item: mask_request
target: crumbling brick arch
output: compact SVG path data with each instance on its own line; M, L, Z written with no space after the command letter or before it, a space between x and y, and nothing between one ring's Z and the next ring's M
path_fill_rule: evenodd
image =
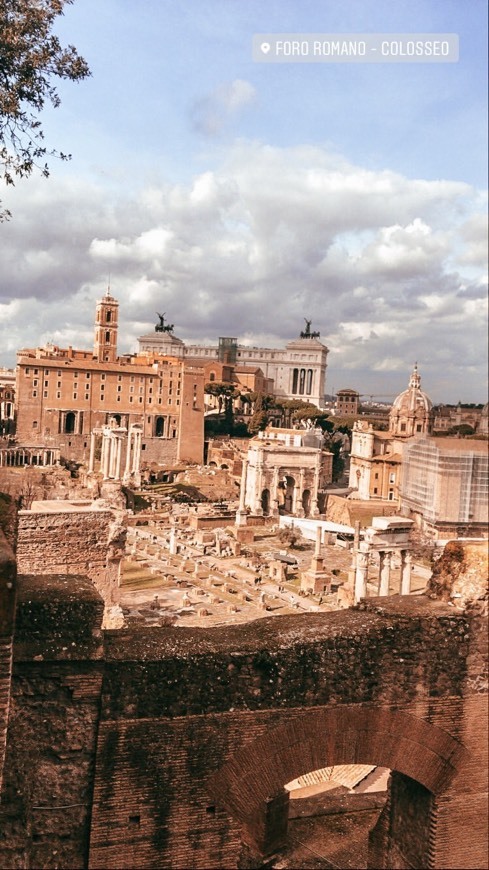
M367 763L388 768L415 781L435 797L445 791L455 774L468 756L467 750L447 732L407 713L386 708L375 708L362 705L350 705L330 708L303 709L299 717L267 732L238 751L208 782L208 788L213 800L241 823L243 841L261 856L269 855L285 844L287 827L288 797L284 784L310 771L333 765Z

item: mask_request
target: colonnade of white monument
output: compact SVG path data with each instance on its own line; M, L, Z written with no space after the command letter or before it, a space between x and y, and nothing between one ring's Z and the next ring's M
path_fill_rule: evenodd
M393 558L396 553L400 558L401 566L400 595L410 595L411 582L412 556L408 549L399 547L390 549L375 549L379 556L378 581L378 596L387 596L389 591ZM362 543L355 555L355 583L354 592L355 604L367 595L367 584L370 555L374 550L367 544Z
M121 480L122 465L123 444L126 443L125 465L123 479L128 481L132 475L139 473L142 444L142 429L138 426L131 426L128 433L124 427L116 427L108 425L92 431L90 444L89 465L88 472L93 473L95 469L95 455L97 439L101 436L100 472L104 479Z
M60 448L39 448L9 447L0 449L0 467L25 466L41 466L46 467L59 464L60 460Z

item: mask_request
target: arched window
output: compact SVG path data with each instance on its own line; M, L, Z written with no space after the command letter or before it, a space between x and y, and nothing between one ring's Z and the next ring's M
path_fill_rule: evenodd
M111 336L111 335L110 331L106 331L105 336L105 340L106 344L110 344Z
M111 321L112 317L112 313L111 310L107 310L106 313L106 321L107 323Z

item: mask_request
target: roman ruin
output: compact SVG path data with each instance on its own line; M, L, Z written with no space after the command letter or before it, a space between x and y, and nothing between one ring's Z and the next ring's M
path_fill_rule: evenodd
M39 389L54 390L54 367L61 366L59 403L42 408L42 428L29 446L8 443L0 450L0 729L1 818L0 863L6 867L140 868L383 867L484 868L486 855L487 609L487 543L478 539L419 542L421 523L398 512L398 499L373 500L346 487L333 489L333 442L308 418L287 429L272 424L251 438L220 437L206 444L206 463L203 459L203 383L208 371L203 360L118 358L116 354L117 304L109 295L98 306L94 353L47 351L20 359L21 394L30 395L22 426L40 411ZM98 410L89 417L71 393L83 381L88 403L96 382ZM160 403L185 402L173 419L152 408L168 378L168 393ZM355 427L356 446L374 436L369 428ZM46 432L52 412L60 425L56 439ZM383 459L401 467L402 456L382 453ZM162 321L162 344L176 344ZM68 435L76 449L67 461L64 444ZM143 416L128 408L140 396ZM422 431L407 449L425 444ZM409 390L420 391L415 369ZM118 396L123 414L111 409Z

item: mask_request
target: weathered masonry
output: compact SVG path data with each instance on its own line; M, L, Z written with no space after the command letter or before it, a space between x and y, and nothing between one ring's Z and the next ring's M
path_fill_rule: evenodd
M13 627L14 560L6 542L0 548L2 660L0 735L4 749L0 861L1 867L142 868L229 868L243 865L243 855L256 867L287 842L287 798L283 785L303 773L332 764L369 763L392 769L389 799L370 835L369 867L377 868L486 868L487 700L481 676L487 644L479 611L462 613L447 604L418 596L375 599L353 610L266 619L245 625L215 629L164 628L101 632L103 603L91 582L79 575L20 576L18 583L15 633Z

